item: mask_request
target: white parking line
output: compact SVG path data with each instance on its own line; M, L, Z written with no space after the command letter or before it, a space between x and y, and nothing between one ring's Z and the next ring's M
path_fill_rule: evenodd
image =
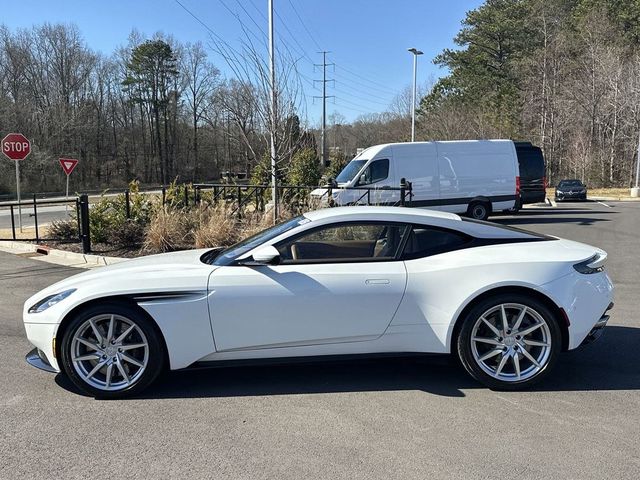
M613 207L601 201L596 201L596 203L597 203L604 206L608 208L612 208Z

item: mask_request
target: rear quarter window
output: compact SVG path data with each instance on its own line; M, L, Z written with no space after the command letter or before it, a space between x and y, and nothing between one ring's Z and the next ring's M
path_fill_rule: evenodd
M474 238L460 232L421 225L413 225L403 252L403 259L407 260L425 257L459 249L469 244Z

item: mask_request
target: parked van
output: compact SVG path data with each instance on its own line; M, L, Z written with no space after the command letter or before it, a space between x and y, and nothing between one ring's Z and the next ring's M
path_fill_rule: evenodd
M390 189L399 187L402 177L412 183L411 206L465 214L477 219L486 219L492 212L517 209L518 205L518 186L519 166L514 142L507 140L474 140L470 141L446 141L399 143L378 145L368 148L356 156L335 179L338 187L347 187L352 189L332 191L333 202L338 205L365 203L386 204L398 204L400 199L400 191ZM312 195L321 196L327 190L317 189ZM360 190L356 187L375 188L367 195L367 190Z

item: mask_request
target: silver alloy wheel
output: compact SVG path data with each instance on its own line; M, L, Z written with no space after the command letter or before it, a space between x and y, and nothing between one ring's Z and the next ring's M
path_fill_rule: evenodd
M544 369L549 360L551 352L551 333L547 321L534 309L528 306L516 303L505 303L490 308L479 317L473 327L471 335L471 349L475 361L482 370L489 375L499 380L507 382L517 382L526 380L534 376Z
M143 331L135 322L123 316L115 314L101 314L93 317L84 322L76 331L71 341L71 357L74 368L78 375L89 385L100 390L115 391L124 389L134 384L140 377L146 369L149 358L149 344Z

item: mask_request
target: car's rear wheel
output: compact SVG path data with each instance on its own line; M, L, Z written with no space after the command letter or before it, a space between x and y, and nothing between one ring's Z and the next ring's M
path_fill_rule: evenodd
M472 218L478 220L485 220L489 217L491 209L489 203L482 201L475 201L468 205L467 215Z
M148 386L163 369L164 356L160 337L151 321L143 313L131 306L114 302L92 306L82 311L74 317L66 329L61 344L61 358L64 371L77 387L93 396L103 398L120 398L138 393Z
M561 332L555 317L545 304L534 298L519 294L504 294L485 299L473 307L465 317L457 341L457 353L464 368L477 380L494 389L511 390L525 388L543 379L553 367L561 350Z

